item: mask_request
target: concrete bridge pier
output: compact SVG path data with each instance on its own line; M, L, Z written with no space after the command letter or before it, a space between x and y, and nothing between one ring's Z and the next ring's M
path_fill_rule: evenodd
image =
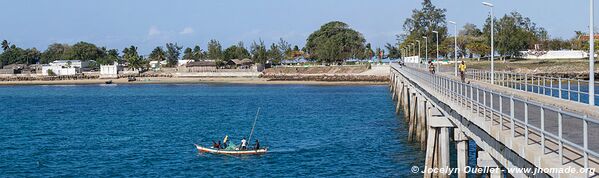
M399 89L398 91L396 87L396 91L394 92L397 97L396 109L395 107L395 109L397 114L399 114L399 111L402 106L406 103L406 95L403 94L407 91L407 87L403 82L399 82L398 81L397 86Z
M409 117L405 118L407 119L408 127L408 141L414 141L415 127L414 128L417 119L420 117L419 107L421 102L421 98L418 97L417 93L411 93L410 95L412 99L412 101L410 104L410 113Z
M447 117L443 116L439 110L435 108L431 108L431 117L429 117L427 136L426 152L425 169L433 168L446 169L446 170L450 168L449 135L449 130L456 127ZM428 178L436 177L434 178L446 178L450 176L446 174L433 174L425 174L423 177Z
M478 151L477 163L477 167L484 169L482 170L487 170L488 174L487 176L491 178L502 178L503 176L501 169L500 164L490 156L490 154L484 151Z
M466 172L464 171L468 165L468 150L469 152L468 140L469 140L465 134L460 130L456 128L454 128L454 141L456 146L457 154L457 167L455 168L459 169L458 176L458 178L466 178L467 176Z
M397 75L392 75L391 79L390 77L391 82L390 89L392 93L392 97L393 101L396 101L398 98L397 91L398 81L396 79Z

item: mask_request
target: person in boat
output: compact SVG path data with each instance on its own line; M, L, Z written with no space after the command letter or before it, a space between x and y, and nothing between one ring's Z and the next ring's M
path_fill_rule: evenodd
M222 148L227 148L228 146L228 135L226 135L223 140Z
M258 139L256 139L255 148L255 150L259 150L260 148L260 144Z
M221 141L218 141L218 142L215 148L220 149L221 149Z
M218 149L220 149L220 145L221 143L219 140L218 143L213 140L213 148Z
M247 148L247 142L245 137L243 137L243 139L241 141L240 149L242 150L246 150Z

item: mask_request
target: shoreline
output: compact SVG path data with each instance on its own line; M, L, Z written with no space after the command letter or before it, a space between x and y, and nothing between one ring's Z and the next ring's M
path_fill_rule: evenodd
M180 78L158 77L138 77L136 82L128 82L127 78L113 79L90 79L68 80L63 80L45 81L41 80L25 81L0 81L0 86L15 86L38 85L105 85L106 81L112 80L112 84L129 84L133 85L154 84L243 84L266 85L388 85L388 82L372 81L321 81L299 80L272 80L264 78Z

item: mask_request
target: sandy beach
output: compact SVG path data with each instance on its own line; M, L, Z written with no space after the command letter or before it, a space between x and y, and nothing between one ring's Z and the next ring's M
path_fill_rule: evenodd
M263 78L179 78L157 77L145 78L139 76L135 82L128 82L127 78L112 79L113 84L289 84L312 85L387 85L387 82L361 82L337 81L333 82L329 81L274 81ZM0 85L72 85L88 85L103 84L111 79L81 79L79 80L66 80L44 81L41 80L37 81L1 81Z

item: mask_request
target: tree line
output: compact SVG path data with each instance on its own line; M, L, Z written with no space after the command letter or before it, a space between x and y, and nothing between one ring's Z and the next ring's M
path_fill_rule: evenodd
M376 56L383 57L386 50L379 48L373 50L371 46L365 39L361 33L349 27L349 25L338 21L333 21L323 25L309 36L306 41L305 47L301 48L296 45L292 45L282 38L277 42L266 45L263 40L253 41L248 47L242 41L225 48L215 39L208 41L206 50L198 45L185 48L175 43L168 43L163 46L157 46L146 56L140 55L136 46L127 47L121 50L101 47L89 42L79 42L73 45L57 43L50 44L46 50L42 52L34 48L23 49L5 40L1 42L3 51L0 55L0 62L2 66L10 64L45 64L57 60L74 60L91 61L94 66L112 64L113 62L126 63L134 69L140 69L148 66L149 61L167 61L167 66L174 67L179 59L198 60L215 60L218 65L225 65L230 59L250 59L257 63L265 63L269 62L277 64L285 60L304 58L311 61L329 64L334 63L341 63L349 59L370 59ZM400 56L398 47L387 43L388 56L397 58Z
M538 47L539 50L563 50L567 49L578 50L584 50L588 49L588 45L580 38L587 34L577 31L575 36L571 39L565 40L558 38L550 39L546 30L542 27L537 26L530 18L526 17L516 11L503 15L498 19L494 16L494 44L496 52L503 57L516 58L521 56L520 51L524 51ZM441 9L434 6L430 0L424 0L421 9L414 9L411 17L407 18L403 25L405 33L397 36L397 46L401 49L417 49L417 41L420 41L421 45L422 56L428 53L429 58L433 58L436 53L436 45L437 41L435 31L439 32L439 53L440 57L446 57L453 56L454 48L454 37L449 35L445 13L447 9ZM457 39L458 56L468 58L479 57L487 57L490 53L491 16L488 16L482 28L482 29L471 23L466 23L459 31ZM428 37L428 51L425 51L425 44L426 40L422 37ZM408 55L414 55L411 50Z

